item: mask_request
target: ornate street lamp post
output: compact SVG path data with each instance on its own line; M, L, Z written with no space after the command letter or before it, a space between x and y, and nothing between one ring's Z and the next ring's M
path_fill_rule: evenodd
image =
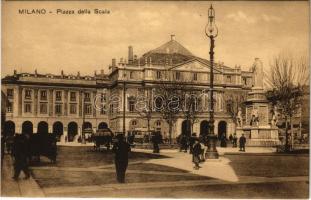
M207 142L208 148L205 155L206 159L218 159L218 154L216 148L217 137L214 133L214 107L213 90L213 86L214 76L213 72L214 58L214 48L215 38L216 38L218 34L218 30L215 24L215 12L212 6L213 5L211 5L208 11L208 23L206 26L205 30L206 36L210 38L210 53L209 51L210 57L210 108L210 115L209 126L210 130L208 135L207 136Z
M125 69L126 70L124 66L123 77L123 133L125 137L126 135L126 124L125 126L126 116L125 118L126 114L125 110L126 108L126 81L125 83L126 79L126 73Z
M83 90L82 95L83 95L82 100L83 104L82 105L82 135L81 142L82 144L86 144L85 135L85 93Z

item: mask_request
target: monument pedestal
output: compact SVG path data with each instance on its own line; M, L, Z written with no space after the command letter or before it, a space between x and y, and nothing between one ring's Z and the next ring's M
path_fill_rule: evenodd
M278 136L278 127L272 126L269 122L271 121L269 117L269 103L265 95L263 88L259 87L253 87L251 92L248 93L247 101L245 101L246 109L246 118L245 123L240 127L236 127L236 132L238 139L243 133L246 138L246 146L252 146L269 147L278 145L281 143Z
M243 133L246 138L247 138L246 142L246 146L261 147L270 147L275 146L280 144L280 141L278 137L278 128L266 127L249 127L245 126L242 128L243 127L238 127L236 131L238 139Z

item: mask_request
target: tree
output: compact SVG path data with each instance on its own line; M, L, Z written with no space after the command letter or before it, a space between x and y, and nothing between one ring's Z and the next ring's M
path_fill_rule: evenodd
M138 96L137 101L137 103L135 107L136 111L138 111L139 115L147 120L147 126L148 134L150 131L150 122L152 118L153 112L153 108L152 91L150 90L144 90L144 95L142 96Z
M275 57L270 65L270 77L271 89L267 91L267 98L275 105L281 110L281 114L284 118L285 122L285 150L286 152L290 151L288 124L290 124L291 128L291 134L293 131L293 124L292 119L299 109L301 104L301 98L303 95L303 88L309 81L309 66L307 56L301 56L294 58L291 54L285 53L281 53Z
M172 72L166 72L166 73L162 80L160 80L155 89L155 95L153 98L154 103L155 111L160 113L169 126L169 142L171 145L172 141L172 136L173 126L176 122L181 112L181 105L183 104L184 96L183 98L184 92L184 84L181 82L173 80Z
M245 107L244 103L246 99L247 95L247 92L243 92L242 90L242 92L238 94L235 92L225 93L225 97L226 109L227 112L231 117L235 125L235 127L237 127L238 113L240 107L242 112L244 109L245 111Z

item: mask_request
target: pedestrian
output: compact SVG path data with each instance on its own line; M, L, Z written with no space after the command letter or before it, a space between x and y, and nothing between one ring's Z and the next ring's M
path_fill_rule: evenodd
M156 132L154 133L153 134L151 138L151 140L153 144L153 153L159 153L160 149L159 148L160 137L158 133Z
M221 139L221 147L226 147L227 145L226 141L226 137L225 134L222 134Z
M180 152L183 151L186 153L187 151L187 137L183 134L181 134L180 137Z
M233 143L233 138L232 134L230 134L229 139L230 143Z
M199 139L194 139L193 152L192 150L193 160L194 165L195 163L194 169L198 170L200 168L199 164L200 162L200 158L202 151L201 145L198 140Z
M245 153L245 147L246 139L244 135L243 133L239 140L240 150L240 151L244 151Z
M196 133L193 133L189 139L189 144L190 152L188 153L192 154L193 152L193 147L195 143L196 135Z
M128 164L128 152L130 152L130 145L126 142L124 137L123 134L119 134L115 137L117 138L116 144L115 142L113 146L113 150L115 153L115 165L116 169L117 181L120 183L124 183L125 181L125 174Z
M2 167L4 156L4 152L5 154L4 150L5 152L5 138L3 134L1 136L1 165Z
M14 160L14 175L12 178L17 181L19 177L20 172L23 171L25 175L25 179L27 179L31 176L30 175L28 167L28 153L29 155L28 141L26 137L22 134L16 134L14 138L13 143L12 153Z
M204 140L200 139L202 140L199 139L199 142L201 146L200 163L201 162L205 162L205 154L204 156L205 149Z
M236 148L237 146L237 137L235 133L233 136L233 137L232 141L233 139L232 143L233 141L233 146L231 147Z

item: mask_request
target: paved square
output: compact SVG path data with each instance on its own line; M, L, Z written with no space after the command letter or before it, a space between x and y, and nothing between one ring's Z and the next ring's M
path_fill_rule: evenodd
M44 196L49 197L136 197L189 198L300 198L308 198L308 166L309 159L308 154L287 155L272 153L254 153L250 148L248 153L237 154L230 146L226 149L219 149L222 155L219 160L202 162L200 170L193 170L190 154L171 150L162 150L160 155L152 154L150 150L143 150L135 149L130 153L130 157L125 184L118 184L115 177L115 171L112 152L94 152L91 147L59 147L59 156L56 164L49 163L47 159L43 158L41 164L31 167L33 178ZM29 187L26 180L19 180L19 187Z

